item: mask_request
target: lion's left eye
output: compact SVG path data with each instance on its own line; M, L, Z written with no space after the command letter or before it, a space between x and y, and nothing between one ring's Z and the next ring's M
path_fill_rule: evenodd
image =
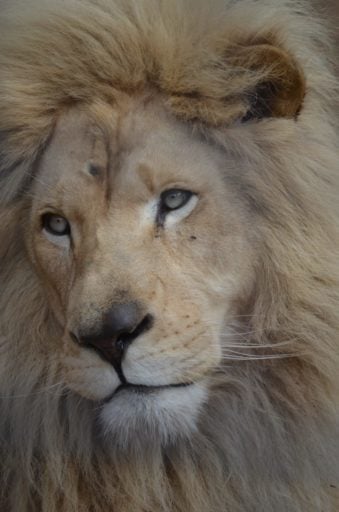
M162 209L166 211L171 211L176 210L185 206L193 195L191 191L179 189L170 189L163 192L160 197L161 205Z
M187 217L188 217L195 207L198 201L198 195L191 191L183 189L176 189L174 188L163 191L160 196L158 204L156 222L158 226L163 226L170 227Z

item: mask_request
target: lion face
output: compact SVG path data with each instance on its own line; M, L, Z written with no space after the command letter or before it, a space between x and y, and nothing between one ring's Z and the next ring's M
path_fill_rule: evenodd
M30 258L46 292L47 299L63 334L59 345L51 347L51 357L59 357L65 385L80 395L100 403L104 430L116 433L131 426L150 424L168 437L194 428L200 408L208 396L208 388L222 362L222 337L239 303L250 288L253 262L253 252L246 226L248 214L225 177L225 155L167 114L157 103L125 99L113 108L105 107L105 116L93 107L86 112L70 111L59 120L52 139L39 163L33 188L29 225L25 236Z

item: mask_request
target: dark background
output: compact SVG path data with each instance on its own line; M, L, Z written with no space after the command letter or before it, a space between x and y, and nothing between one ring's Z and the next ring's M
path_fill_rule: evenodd
M326 11L328 11L330 15L334 17L333 22L337 32L337 41L339 45L339 0L323 0L321 3L323 8L325 6Z
M336 70L338 79L339 79L339 0L318 0L320 7L321 11L325 14L326 19L330 19L330 26L333 31L334 37L334 57L336 66ZM334 106L339 113L339 95L334 99Z
M335 53L337 60L337 68L339 71L339 0L318 0L318 4L322 13L330 20L330 25L333 30L335 37L335 45L336 43Z

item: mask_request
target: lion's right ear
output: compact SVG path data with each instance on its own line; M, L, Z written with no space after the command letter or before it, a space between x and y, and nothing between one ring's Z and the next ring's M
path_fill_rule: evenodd
M243 77L245 81L248 73L251 78L248 86L244 83L242 102L246 113L242 117L242 121L271 117L276 118L295 118L300 112L305 94L305 81L303 73L293 58L285 51L277 47L267 44L259 44L237 48L229 59L235 70L244 70Z
M226 49L213 64L211 69L203 70L196 81L196 86L187 91L182 90L170 99L171 106L177 115L187 120L198 120L214 126L225 126L237 121L259 120L265 118L288 118L295 119L301 110L306 89L304 74L294 58L287 52L274 44L267 42L250 42L228 45Z

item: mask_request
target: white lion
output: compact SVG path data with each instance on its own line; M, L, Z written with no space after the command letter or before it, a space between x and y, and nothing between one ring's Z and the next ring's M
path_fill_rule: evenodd
M339 481L339 321L338 144L333 111L335 81L330 71L327 33L302 2L283 0L60 0L3 1L0 25L0 446L0 510L4 512L337 512L339 504L335 489Z

